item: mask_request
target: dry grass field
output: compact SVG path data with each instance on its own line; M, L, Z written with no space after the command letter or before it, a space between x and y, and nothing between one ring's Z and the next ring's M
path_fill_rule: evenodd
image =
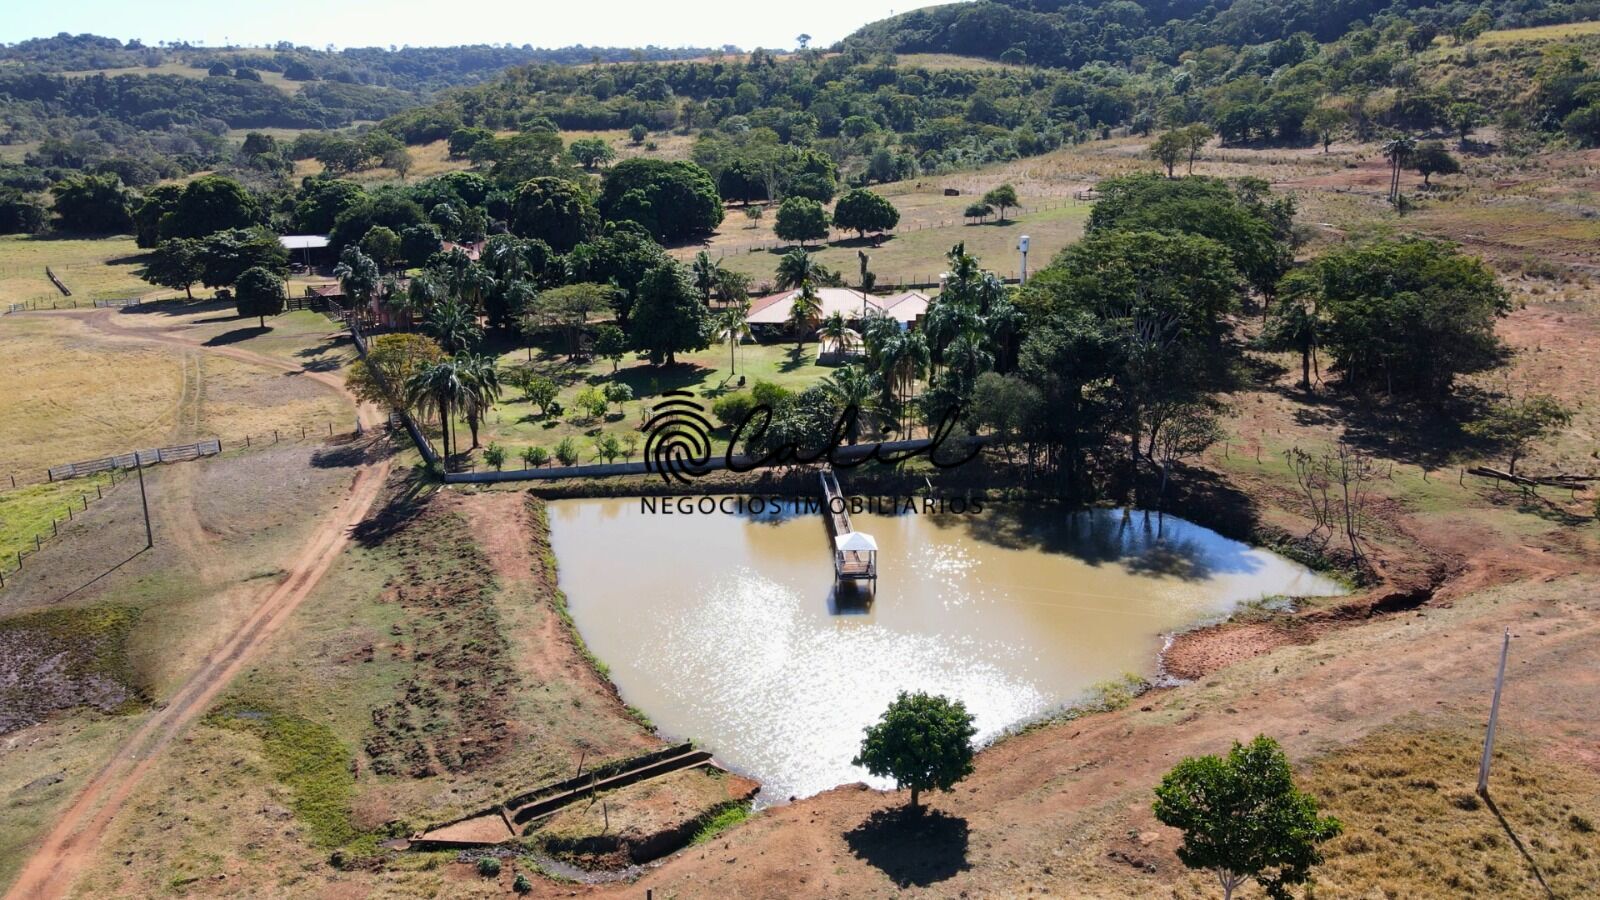
M8 390L0 394L0 427L9 437L0 446L0 478L16 472L20 480L37 481L49 465L218 436L226 442L279 429L338 424L337 430L348 430L348 404L321 386L194 350L131 341L102 334L86 323L86 316L72 313L23 313L0 318L0 358L6 359ZM321 348L330 323L314 313L292 313L274 320L274 329L308 328L297 336L255 338L292 355ZM255 328L243 329L229 310L224 321L211 324L234 333L224 341L247 340ZM118 319L137 319L142 313L119 313Z
M67 306L74 300L80 302L145 296L151 293L152 286L138 278L143 253L130 237L94 239L57 239L35 236L0 236L0 310L14 303L39 301ZM72 299L62 296L44 273L47 265L74 291Z
M1600 34L1600 22L1590 21L1515 29L1493 30L1485 32L1474 39L1473 43L1482 46L1494 46L1530 42L1543 42L1563 40Z

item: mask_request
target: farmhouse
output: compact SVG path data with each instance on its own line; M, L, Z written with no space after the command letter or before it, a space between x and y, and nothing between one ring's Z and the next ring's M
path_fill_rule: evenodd
M903 329L914 328L927 311L930 299L919 292L911 291L887 297L880 297L845 288L817 288L820 305L819 318L826 318L840 312L846 319L857 320L865 313L887 315L898 321ZM759 338L773 338L788 334L790 310L799 290L789 290L756 300L747 319L753 333Z

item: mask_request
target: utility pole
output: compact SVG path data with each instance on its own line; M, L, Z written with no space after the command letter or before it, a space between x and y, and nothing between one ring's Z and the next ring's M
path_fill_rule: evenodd
M1487 797L1488 782L1499 707L1502 693L1511 634L1509 628L1505 629L1497 677L1480 765L1477 792L1481 795Z
M153 548L153 533L151 525L144 479L142 473L142 464L139 459L136 450L135 455L136 468L141 494L141 502L147 536L147 544L145 549Z

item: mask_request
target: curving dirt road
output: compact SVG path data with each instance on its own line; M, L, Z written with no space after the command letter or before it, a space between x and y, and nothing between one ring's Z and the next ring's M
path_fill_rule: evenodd
M207 707L319 583L348 542L350 528L362 520L375 501L391 467L388 459L360 466L346 498L319 525L293 560L286 564L287 578L265 590L253 612L173 695L127 738L110 762L82 789L23 867L5 898L9 900L63 897L68 894L82 870L92 859L102 836L151 767L155 759ZM235 347L212 347L157 329L124 327L114 320L117 311L106 309L80 316L91 328L116 337L172 344L216 354L266 368L297 374L325 384L355 402L336 374L306 371L290 362ZM377 409L357 406L357 419L366 430L382 422Z

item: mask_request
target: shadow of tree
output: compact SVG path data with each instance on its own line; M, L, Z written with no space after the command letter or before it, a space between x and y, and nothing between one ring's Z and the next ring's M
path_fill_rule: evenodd
M393 492L380 510L366 518L351 529L351 538L363 547L370 548L382 545L388 538L400 532L410 523L423 514L433 493L437 490L437 485L423 470L419 468L403 476L406 480L404 487Z
M265 328L259 327L252 327L240 328L220 333L205 341L203 346L223 346L241 342L252 338L261 336L273 330L270 326Z
M882 871L900 888L927 887L950 878L972 867L967 860L969 833L967 820L940 811L897 807L875 811L861 824L842 835L854 855Z

